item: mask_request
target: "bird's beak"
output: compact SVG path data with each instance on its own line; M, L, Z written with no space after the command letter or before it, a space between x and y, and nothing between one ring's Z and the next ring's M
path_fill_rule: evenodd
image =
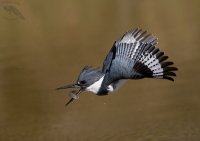
M75 90L70 92L69 95L71 98L65 105L67 106L74 100L79 98L79 94L84 91L84 87L83 89L80 85L76 84L70 84L72 85L68 85L57 88L56 90L64 89L73 88L81 88L79 90Z
M70 85L63 86L61 87L55 89L57 90L63 89L74 88L79 88L81 87L77 84L72 84Z

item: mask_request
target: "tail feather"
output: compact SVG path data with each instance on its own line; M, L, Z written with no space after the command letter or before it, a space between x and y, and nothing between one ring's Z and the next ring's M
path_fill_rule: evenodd
M168 58L169 57L164 55L164 52L159 51L159 49L155 47L155 46L151 44L151 45L146 46L145 48L137 58L137 60L133 68L135 72L139 73L140 74L144 77L154 78L165 79L173 81L175 80L171 77L177 75L173 72L178 70L177 68L172 66L174 63L170 61L167 61Z

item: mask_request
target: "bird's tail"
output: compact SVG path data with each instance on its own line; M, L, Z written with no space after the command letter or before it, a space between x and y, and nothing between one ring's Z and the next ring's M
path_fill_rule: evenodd
M145 49L138 54L137 60L133 68L134 70L135 71L140 74L144 77L152 78L167 79L173 81L175 80L171 77L177 75L173 72L179 69L176 69L178 68L172 66L173 64L174 63L170 61L166 61L168 58L168 56L166 56L165 57L164 52L160 52L158 48L157 48L153 45L149 45L145 47Z

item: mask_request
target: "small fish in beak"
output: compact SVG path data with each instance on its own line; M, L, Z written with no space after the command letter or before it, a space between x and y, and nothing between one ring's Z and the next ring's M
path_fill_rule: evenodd
M79 95L83 90L79 84L70 84L72 85L68 85L57 88L56 90L64 89L73 88L81 88L78 90L74 90L69 93L69 97L72 98L64 105L67 106L74 100L77 99L79 99Z
M70 92L69 95L71 98L65 105L66 106L67 106L74 100L79 99L79 96L78 96L82 91L82 89L81 89L77 91L75 90Z

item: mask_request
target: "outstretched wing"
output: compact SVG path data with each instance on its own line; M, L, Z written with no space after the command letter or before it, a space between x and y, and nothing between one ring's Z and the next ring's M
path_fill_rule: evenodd
M147 32L140 29L135 29L127 32L118 40L114 43L103 64L103 69L102 71L106 74L105 76L105 80L107 84L109 84L115 81L122 79L137 79L146 77L157 78L168 79L173 81L173 78L170 76L175 76L175 74L176 73L172 72L178 69L174 67L168 67L174 63L172 62L165 61L168 57L163 55L165 54L164 53L159 51L160 50L154 46L157 44L157 38L151 34L147 34Z

